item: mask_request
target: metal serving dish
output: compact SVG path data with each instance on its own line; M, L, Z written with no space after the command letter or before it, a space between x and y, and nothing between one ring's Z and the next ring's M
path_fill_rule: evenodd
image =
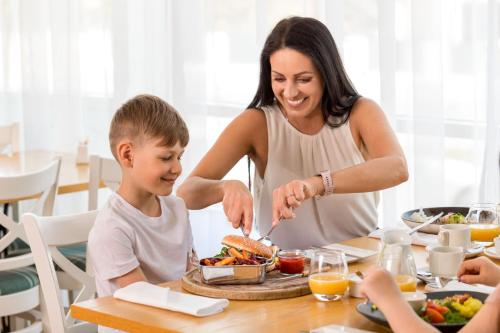
M198 261L195 265L200 273L201 279L203 283L214 285L239 284L259 284L264 282L266 275L266 267L273 263L274 259L268 259L265 263L257 265L236 265L214 266L201 265Z

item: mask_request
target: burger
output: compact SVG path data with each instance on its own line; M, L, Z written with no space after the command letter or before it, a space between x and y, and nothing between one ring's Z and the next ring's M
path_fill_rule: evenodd
M234 235L228 235L223 238L221 242L223 246L220 252L212 258L206 258L201 260L200 264L208 266L241 265L259 265L268 263L272 260L275 249L253 239L246 237ZM273 260L266 268L267 271L274 269L275 264Z

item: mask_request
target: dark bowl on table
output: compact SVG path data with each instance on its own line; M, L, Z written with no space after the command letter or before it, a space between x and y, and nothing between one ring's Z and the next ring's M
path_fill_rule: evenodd
M357 306L357 311L367 318L376 323L388 327L390 327L383 313L379 310L372 310L372 303L368 302L364 303L359 303ZM488 295L488 294L472 291L440 291L438 292L431 292L427 293L427 300L437 299L441 299L447 297L465 293L469 294L473 297L483 302L483 305ZM430 324L442 332L451 333L458 332L466 323L457 324L455 323L451 324L441 323L439 324Z

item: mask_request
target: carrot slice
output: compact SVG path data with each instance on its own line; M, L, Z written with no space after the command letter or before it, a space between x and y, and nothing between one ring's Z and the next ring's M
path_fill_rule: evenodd
M241 259L245 259L243 255L236 249L234 248L230 248L228 252L232 257L235 257Z
M216 263L215 264L214 266L222 266L232 264L236 258L234 257L227 257Z

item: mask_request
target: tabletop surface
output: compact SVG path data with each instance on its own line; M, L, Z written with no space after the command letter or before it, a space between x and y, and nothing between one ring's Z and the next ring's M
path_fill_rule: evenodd
M278 332L282 333L306 331L323 326L335 324L379 332L387 332L387 329L368 320L356 311L356 305L365 300L353 298L347 298L334 302L319 302L311 295L301 297L267 301L231 301L228 307L221 313L209 317L199 318L184 314L127 302L109 297L105 297L87 301L72 305L71 309L73 318L132 332ZM365 237L342 242L348 245L375 250L379 250L379 240ZM376 255L361 261L349 265L349 272L363 271L376 262ZM426 256L424 247L412 246L417 268L426 266ZM178 291L182 290L180 281L173 281L162 284Z
M9 155L4 155L0 154L0 176L16 176L36 171L41 169L49 164L55 156L62 156L62 161L59 179L58 193L61 194L88 190L89 174L89 164L76 164L75 154L65 153L58 153L49 151L35 150L15 153Z

